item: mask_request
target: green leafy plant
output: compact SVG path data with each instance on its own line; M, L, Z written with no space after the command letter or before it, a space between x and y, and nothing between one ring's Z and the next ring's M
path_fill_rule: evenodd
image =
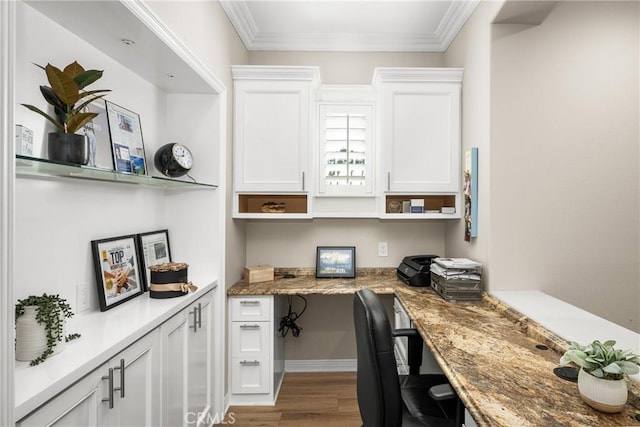
M47 340L47 347L39 357L31 361L29 365L34 366L39 364L45 360L52 354L57 343L65 339L66 342L79 338L80 334L75 333L71 334L66 337L63 337L64 319L72 317L74 315L69 304L57 295L47 295L46 293L41 296L30 296L24 300L19 300L15 307L15 316L16 322L19 317L23 315L27 306L36 306L36 321L40 324L44 326Z
M110 90L101 90L83 91L84 88L101 78L103 74L103 70L86 70L76 60L62 70L50 64L44 67L34 64L45 71L50 86L40 86L40 91L47 102L54 107L55 118L35 106L28 104L20 104L41 115L55 125L59 132L68 133L74 133L81 128L90 120L96 117L97 113L83 111L88 104L105 96Z
M625 374L632 375L640 372L640 355L635 354L630 350L622 350L613 348L616 342L612 340L601 342L596 340L591 343L583 346L575 342L571 342L571 346L560 359L560 363L564 365L571 363L577 365L595 377L612 380L622 379Z

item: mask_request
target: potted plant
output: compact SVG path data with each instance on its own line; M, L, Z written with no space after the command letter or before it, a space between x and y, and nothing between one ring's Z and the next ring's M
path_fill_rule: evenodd
M578 378L578 387L580 395L587 404L595 409L605 412L613 413L622 411L628 399L627 385L624 379L624 374L631 375L640 373L640 356L629 350L614 349L615 341L611 340L603 342L597 340L584 346L574 342L561 358L560 363L564 365L572 363L580 367Z
M57 132L48 133L48 151L49 159L85 165L89 162L89 151L87 136L75 133L98 114L84 111L88 104L106 95L109 90L100 90L84 91L83 89L102 77L103 71L99 70L85 70L78 62L74 61L62 70L50 64L45 67L38 65L46 74L50 86L40 86L40 91L47 102L54 107L55 118L33 105L25 104L21 105L43 116L57 128Z
M74 316L68 303L57 295L49 295L45 294L41 296L31 296L18 302L15 307L16 333L16 360L23 361L30 361L31 366L37 365L45 360L50 356L58 353L64 349L64 343L80 337L80 334L71 334L65 337L64 332L65 319Z

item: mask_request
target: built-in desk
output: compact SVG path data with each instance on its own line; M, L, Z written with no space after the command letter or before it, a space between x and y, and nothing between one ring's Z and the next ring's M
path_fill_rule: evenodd
M413 322L478 426L640 426L640 422L634 418L640 413L640 390L636 384L630 384L631 391L627 407L623 413L608 415L594 410L582 402L575 384L556 377L552 372L567 344L563 339L529 319L504 303L488 295L478 302L452 303L444 300L430 288L409 287L397 279L393 271L380 270L361 275L355 279L318 279L299 270L295 279L278 279L268 282L249 284L241 282L228 289L228 296L249 295L325 295L350 294L361 288L370 288L380 294L394 294L402 303ZM547 346L546 350L538 349L539 344Z

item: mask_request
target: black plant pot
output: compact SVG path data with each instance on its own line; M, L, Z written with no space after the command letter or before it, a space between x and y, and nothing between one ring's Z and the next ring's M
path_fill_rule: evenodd
M48 159L62 162L85 165L89 164L89 139L84 135L58 132L48 133Z

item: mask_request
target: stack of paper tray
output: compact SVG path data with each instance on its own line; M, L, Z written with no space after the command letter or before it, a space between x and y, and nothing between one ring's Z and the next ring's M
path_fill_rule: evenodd
M448 301L470 301L482 299L483 286L482 279L482 267L480 263L464 258L435 258L431 264L430 268L431 274L431 285L438 294Z

